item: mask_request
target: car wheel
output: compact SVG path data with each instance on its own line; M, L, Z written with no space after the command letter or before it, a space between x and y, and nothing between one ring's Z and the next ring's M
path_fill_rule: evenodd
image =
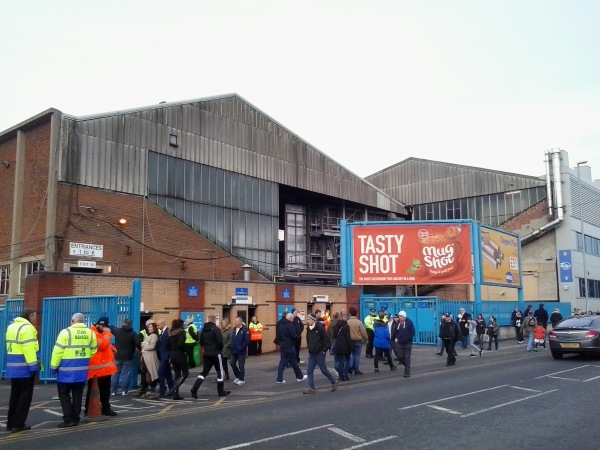
M551 351L551 353L553 358L558 360L563 358L563 353L555 352L556 351Z

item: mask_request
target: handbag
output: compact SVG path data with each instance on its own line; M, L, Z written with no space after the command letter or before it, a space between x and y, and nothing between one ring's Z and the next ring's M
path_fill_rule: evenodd
M479 345L479 339L480 338L476 337L473 342L474 345Z

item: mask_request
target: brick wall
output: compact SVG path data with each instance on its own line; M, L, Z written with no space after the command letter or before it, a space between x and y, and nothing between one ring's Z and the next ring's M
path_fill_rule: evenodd
M517 233L519 232L533 221L547 218L548 210L547 200L544 200L532 206L504 223L499 227L505 230Z
M0 261L6 261L10 259L10 249L12 229L12 217L14 190L14 186L16 165L15 161L16 157L16 137L5 142L0 143L0 161L10 161L10 166L6 168L0 164L0 203L2 211L0 215Z
M63 183L59 183L59 210L57 216L57 234L63 237L62 249L59 253L57 269L61 271L64 263L76 264L76 258L69 256L69 242L78 242L100 244L104 246L103 260L110 265L113 273L117 272L122 275L132 275L197 278L204 279L243 279L243 263L211 242L182 222L142 197ZM251 270L251 280L265 280L258 272ZM125 226L117 225L120 218L128 220Z

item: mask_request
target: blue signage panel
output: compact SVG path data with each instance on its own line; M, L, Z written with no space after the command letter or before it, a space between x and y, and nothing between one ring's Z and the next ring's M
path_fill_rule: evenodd
M244 295L248 295L248 288L242 288L236 287L235 291L235 295L239 295L243 296Z
M180 315L181 320L184 320L191 319L194 324L197 328L198 331L201 331L203 327L204 323L204 313L202 312L181 312Z
M291 313L291 310L295 307L292 305L278 305L277 307L278 313L277 320L281 319L283 317L289 313Z
M282 292L282 298L285 299L290 299L291 297L291 290L287 289L283 289Z
M559 254L559 264L560 282L565 283L569 282L573 282L572 258L571 254L571 250L561 250L557 253Z
M188 286L187 289L187 293L188 297L198 297L199 295L199 287L197 286Z

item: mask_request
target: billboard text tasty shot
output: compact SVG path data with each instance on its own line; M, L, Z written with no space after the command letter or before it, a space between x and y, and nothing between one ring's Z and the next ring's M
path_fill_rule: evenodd
M380 225L354 227L352 232L353 254L353 284L408 284L464 284L473 282L471 250L471 230L469 224L445 223L429 224L399 224L379 226Z

